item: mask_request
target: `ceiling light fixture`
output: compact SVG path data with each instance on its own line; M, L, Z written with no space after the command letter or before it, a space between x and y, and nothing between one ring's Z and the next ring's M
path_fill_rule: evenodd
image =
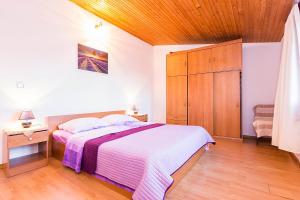
M103 24L102 23L102 22L99 22L95 24L95 29L100 29L100 26L101 28Z

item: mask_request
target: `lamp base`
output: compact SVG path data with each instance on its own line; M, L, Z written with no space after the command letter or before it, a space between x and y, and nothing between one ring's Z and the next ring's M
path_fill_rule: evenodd
M24 128L30 128L32 124L32 122L28 121L30 122L22 122L23 129Z

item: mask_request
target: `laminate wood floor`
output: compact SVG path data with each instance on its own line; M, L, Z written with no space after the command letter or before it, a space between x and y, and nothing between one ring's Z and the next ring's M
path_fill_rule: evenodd
M288 153L277 149L266 144L259 144L257 147L254 142L250 141L243 142L223 139L217 139L217 145L211 147L210 151L205 153L198 162L170 194L165 198L168 200L184 200L189 199L193 200L210 199L238 200L247 199L259 200L276 199L300 199L300 168L292 159ZM84 173L78 175L71 170L63 167L58 160L50 159L49 166L7 179L0 170L0 199L7 200L41 200L59 200L104 199L126 199L126 198L97 179Z

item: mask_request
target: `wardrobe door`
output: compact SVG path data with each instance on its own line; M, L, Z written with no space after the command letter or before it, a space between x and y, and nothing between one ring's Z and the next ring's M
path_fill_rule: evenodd
M211 54L211 49L202 49L204 50L200 50L191 52L188 53L188 74L194 74L203 73L212 72L211 61L212 61Z
M174 76L183 75L187 75L187 53L185 52L183 53L176 53L168 54L167 57L167 76Z
M167 107L167 122L174 124L187 124L187 76L174 76L172 77L167 77L167 103L166 101Z
M188 125L196 125L204 127L210 134L213 134L213 73L204 73L206 74L188 75L188 84L189 88L188 89Z
M228 71L233 70L241 70L242 66L242 44L240 43L235 43L233 44L225 45L212 48L213 65L212 67L214 72Z
M240 116L240 71L232 71L228 72L224 72L214 73L214 135L225 137L236 138L240 138L241 132L240 134L241 129Z

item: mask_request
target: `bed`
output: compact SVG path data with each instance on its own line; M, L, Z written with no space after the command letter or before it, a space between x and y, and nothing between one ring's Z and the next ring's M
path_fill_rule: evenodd
M54 133L50 139L52 144L50 148L53 157L63 161L64 165L72 168L78 173L82 171L87 172L105 182L109 182L111 188L117 190L125 196L134 199L164 199L166 193L171 191L180 180L197 161L210 143L214 143L214 140L202 127L159 124L153 123L135 122L92 130L86 133L84 132L75 136L71 136L59 130L58 125L73 119L87 117L103 117L112 114L125 114L125 111L112 111L106 112L72 115L56 116L48 117L48 124L50 129L50 133ZM103 136L104 131L111 134ZM82 145L77 145L78 142ZM75 144L75 151L73 148ZM122 188L121 190L116 188Z

